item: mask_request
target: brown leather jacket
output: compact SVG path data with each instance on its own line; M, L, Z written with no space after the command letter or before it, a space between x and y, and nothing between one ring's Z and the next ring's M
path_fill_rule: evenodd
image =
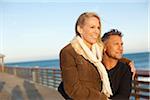
M60 64L62 72L62 78L64 85L65 92L74 100L106 100L106 96L100 92L101 90L102 84L100 76L95 66L87 60L85 59L80 55L79 55L76 53L71 45L72 44L69 44L61 50L60 55Z

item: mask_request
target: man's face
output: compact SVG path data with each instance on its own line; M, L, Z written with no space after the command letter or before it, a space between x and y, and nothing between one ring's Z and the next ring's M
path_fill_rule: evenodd
M112 59L118 59L122 58L123 50L123 46L122 37L121 37L117 35L111 35L108 40L105 41L105 47L104 51L107 56Z

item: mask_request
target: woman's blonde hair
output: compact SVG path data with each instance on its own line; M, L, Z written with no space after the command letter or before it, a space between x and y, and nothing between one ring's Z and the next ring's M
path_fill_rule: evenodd
M84 12L86 13L82 13L77 20L75 25L75 29L76 35L80 36L80 33L79 33L77 28L78 26L83 27L87 19L92 17L96 17L99 21L100 27L100 31L99 36L97 42L101 47L103 50L103 42L101 40L101 23L100 18L96 13L92 12Z

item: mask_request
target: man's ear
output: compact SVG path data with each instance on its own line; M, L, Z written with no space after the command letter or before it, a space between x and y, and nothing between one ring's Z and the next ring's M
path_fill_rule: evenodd
M106 46L104 44L104 48L103 51L106 52Z
M83 30L78 24L77 29L77 30L81 36L83 34Z

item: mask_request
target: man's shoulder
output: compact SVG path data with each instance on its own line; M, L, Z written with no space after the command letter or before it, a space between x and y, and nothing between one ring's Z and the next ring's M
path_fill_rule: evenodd
M123 75L127 76L125 75L132 77L132 73L129 65L125 63L121 62L119 62L119 73L120 71Z
M120 69L120 70L129 71L130 71L130 66L126 63L120 61L119 60L118 65Z

